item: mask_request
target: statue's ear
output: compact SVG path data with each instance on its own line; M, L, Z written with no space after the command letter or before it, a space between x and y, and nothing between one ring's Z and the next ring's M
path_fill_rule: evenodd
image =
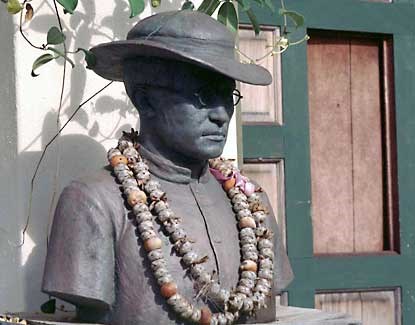
M132 97L130 97L134 105L137 109L139 112L141 118L148 118L146 119L152 118L157 115L156 114L156 110L149 99L147 94L145 90L137 89Z

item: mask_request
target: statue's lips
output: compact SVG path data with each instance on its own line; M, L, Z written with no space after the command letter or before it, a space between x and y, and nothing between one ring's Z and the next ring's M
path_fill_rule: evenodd
M225 135L222 133L205 133L207 134L202 134L202 138L208 139L214 141L220 142L225 140Z

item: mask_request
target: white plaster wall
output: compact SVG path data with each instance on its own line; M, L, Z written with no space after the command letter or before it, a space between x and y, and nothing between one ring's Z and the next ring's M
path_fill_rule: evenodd
M30 75L32 63L41 53L30 47L17 31L18 25L17 16L13 20L4 8L0 8L0 75L3 84L0 88L0 232L0 313L6 311L36 311L47 298L40 290L48 229L59 194L64 186L72 179L79 177L106 165L106 150L115 145L115 140L125 130L138 126L138 114L129 102L122 84L116 83L90 102L79 112L60 137L50 148L41 166L35 183L30 223L23 247L18 246L22 239L21 232L25 223L29 203L30 181L42 150L57 130L56 122L63 68L62 62L51 62L39 69L40 76L34 79ZM77 11L74 15L62 15L64 28L67 33L67 45L69 49L88 48L99 43L124 38L127 32L140 18L129 19L128 0L97 1L80 0ZM83 68L83 54L75 56L76 68L67 67L66 87L61 115L62 125L78 105L108 82ZM51 1L37 0L31 2L35 10L34 21L24 25L25 32L32 42L39 45L46 43L46 33L49 27L57 24ZM236 126L233 120L224 156L236 159ZM178 9L183 1L163 0L157 11ZM140 19L156 11L148 6ZM202 1L194 1L196 7Z

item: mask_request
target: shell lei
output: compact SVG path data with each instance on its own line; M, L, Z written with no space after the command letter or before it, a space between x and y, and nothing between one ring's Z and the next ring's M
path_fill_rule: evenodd
M206 271L203 265L205 258L194 251L192 243L181 225L181 221L169 207L166 195L158 181L152 180L148 167L138 152L137 132L133 130L129 133L124 132L118 143L117 147L109 150L108 159L118 180L122 185L122 190L134 214L137 225L137 232L142 241L151 265L152 272L160 287L160 293L180 318L199 324L232 324L243 314L251 315L261 308L266 307L265 300L271 293L273 274L273 262L274 258L272 236L272 231L263 225L267 215L258 195L253 189L253 184L236 169L231 162L219 158L209 161L211 172L222 185L232 203L238 224L241 253L240 276L235 289L231 291L220 286L210 273ZM162 250L162 242L154 227L154 220L160 223L171 241L176 252L189 273L198 291L198 296L212 301L224 311L213 314L208 307L199 308L190 303L185 297L180 294L177 286L168 270Z

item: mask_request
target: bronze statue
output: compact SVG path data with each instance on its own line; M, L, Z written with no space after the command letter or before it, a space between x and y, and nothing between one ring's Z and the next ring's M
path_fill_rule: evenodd
M224 26L205 14L185 10L158 14L141 21L128 33L127 40L102 44L92 49L97 58L95 72L107 79L124 81L128 95L140 113L140 133L126 133L108 155L111 167L80 181L74 181L63 191L56 210L47 256L43 286L45 292L76 305L79 319L83 321L121 325L140 324L209 323L213 324L266 322L275 320L275 294L291 282L292 274L279 231L265 193L255 192L255 187L227 162L219 159L208 161L222 153L234 107L242 96L235 88L235 80L256 85L265 85L271 83L271 76L264 68L251 64L242 64L235 58L234 37Z

